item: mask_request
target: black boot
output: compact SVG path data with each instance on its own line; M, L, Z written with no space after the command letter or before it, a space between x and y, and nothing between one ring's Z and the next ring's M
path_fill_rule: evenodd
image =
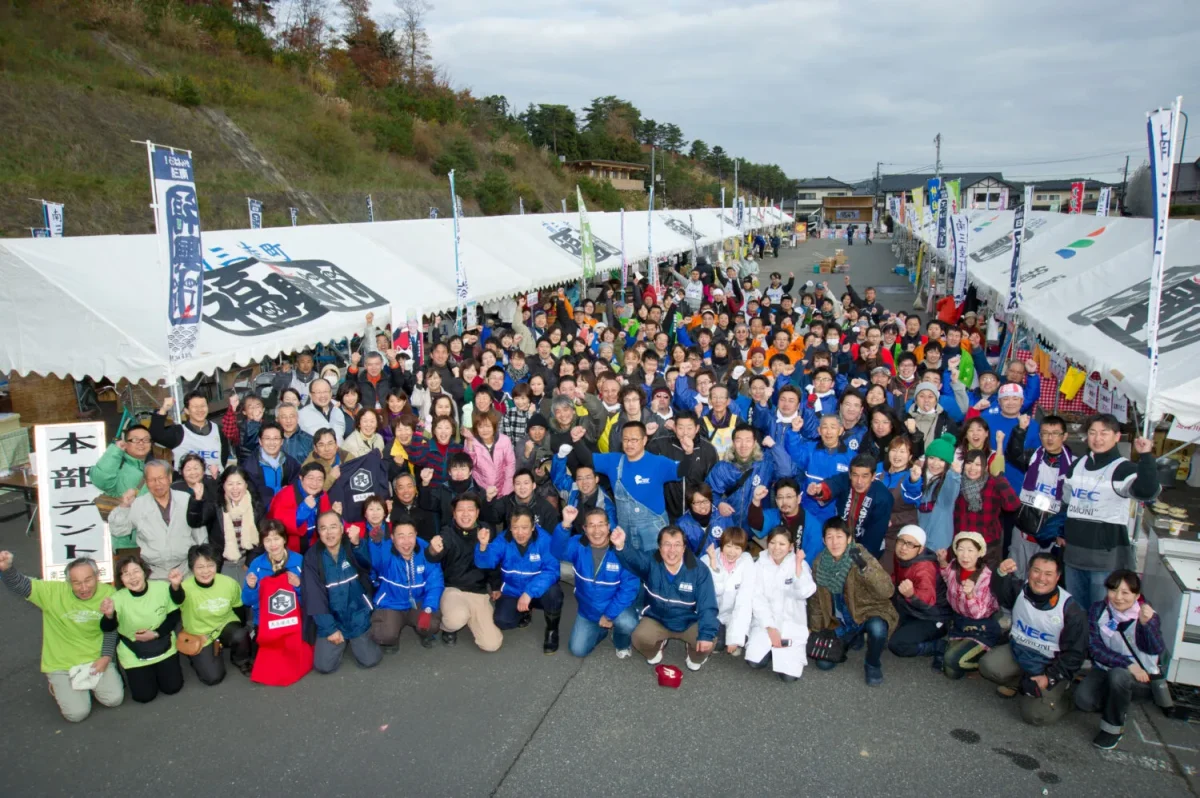
M531 624L532 620L532 611L528 611L521 614L519 619L518 628L525 628Z
M442 643L447 646L454 646L457 642L457 632L453 632L443 631L441 635Z
M559 629L560 615L546 615L546 627L543 648L543 653L547 655L553 655L558 651L559 645Z

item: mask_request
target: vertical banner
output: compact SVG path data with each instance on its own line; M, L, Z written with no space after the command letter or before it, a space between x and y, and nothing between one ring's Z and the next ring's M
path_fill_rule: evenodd
M1009 189L1006 187L1001 189L999 199L998 210L1007 210L1009 198Z
M1010 282L1009 292L1006 305L1006 315L1011 319L1018 309L1021 303L1020 284L1020 260L1024 234L1024 218L1027 208L1023 206L1016 209L1014 216L1011 251Z
M725 188L722 184L720 191L721 211L719 215L720 235L720 247L719 251L723 253L725 242L724 230L725 216L724 212L725 208Z
M366 199L367 208L367 212L368 222L374 222L374 218L373 199L371 195L368 195Z
M692 234L693 242L693 266L697 265L699 260L698 243L697 244L698 239L695 228L693 214L689 213L688 217L689 219L689 226Z
M1159 346L1158 342L1163 278L1168 228L1170 197L1176 146L1178 120L1182 98L1178 96L1170 108L1157 110L1147 115L1147 127L1151 177L1154 182L1153 208L1154 228L1154 243L1146 328L1149 365L1142 436L1149 437L1156 420L1153 401L1157 381Z
M567 206L565 198L562 198L561 202L562 212L564 214L565 214L569 211L567 211Z
M31 232L31 236L34 238L52 238L50 228L41 227L43 228L29 228Z
M907 199L905 194L901 193L898 198L899 216L898 218L901 225L906 224L906 207Z
M1110 186L1105 186L1100 189L1095 216L1108 216L1112 190Z
M1070 203L1069 208L1069 214L1078 214L1082 213L1084 199L1085 183L1081 181L1071 183Z
M439 209L436 207L429 207L429 219L435 219L439 218Z
M654 192L655 188L653 179L652 178L649 193L649 210L647 214L648 260L647 268L648 272L650 286L656 299L659 298L658 282L659 274L658 265L653 251L652 240L652 226L654 203Z
M169 289L168 312L170 327L168 335L168 353L172 362L189 358L196 343L203 303L201 228L194 179L193 161L190 152L161 148L147 142L152 171L156 213L156 224L160 238L160 250L166 258L169 271Z
M735 211L735 219L739 232L741 232L743 228L745 205L744 197L735 197L734 203Z
M249 223L250 229L262 229L262 202L251 198L247 198L248 203Z
M294 227L298 225L298 213L299 209L294 207L290 207L289 210L291 225Z
M621 261L621 287L622 291L621 298L623 300L627 283L628 271L628 264L626 255L625 240L625 233L624 208L622 207L620 211L620 239Z
M60 203L49 202L45 200L41 200L45 229L49 230L49 237L62 237L64 234L64 205Z
M967 290L968 248L968 231L969 227L968 214L964 213L959 213L952 216L952 227L954 251L954 298L956 305L965 302Z
M1024 187L1024 196L1023 198L1024 206L1027 212L1032 211L1032 206L1034 199L1034 184L1029 184Z
M106 449L105 424L101 421L34 426L34 438L38 464L38 507L42 562L42 578L49 581L66 581L66 565L76 558L89 557L98 562L100 582L109 582L113 579L111 539L108 528L93 501L101 492L89 480L89 471L98 461Z
M929 206L935 215L938 211L942 185L941 176L927 179L925 193Z
M468 283L460 252L460 242L459 221L460 201L456 193L455 184L455 171L451 169L448 175L450 186L450 195L453 211L453 222L456 298L456 326L457 334L461 335L463 331L463 316L469 292Z
M519 215L524 215L525 209L524 211L523 197L519 195Z
M962 209L961 196L961 179L956 179L946 183L950 199L950 204L949 211L951 215L959 213Z
M923 189L919 187L913 189L913 200L914 210L916 214L916 221L918 229L924 227L924 214Z
M590 280L595 276L596 260L593 237L583 197L580 189L577 184L577 202L579 213L582 269L583 280Z
M947 230L949 218L949 198L946 192L943 192L938 203L937 229L936 246L939 251L947 249Z

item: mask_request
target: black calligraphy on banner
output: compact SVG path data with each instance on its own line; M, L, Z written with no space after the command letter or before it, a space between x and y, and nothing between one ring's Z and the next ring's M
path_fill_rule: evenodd
M549 240L562 249L575 257L582 259L582 240L580 232L569 224L564 222L543 222L543 227L548 233ZM619 256L620 250L607 243L593 234L592 241L597 265L609 258Z
M78 422L73 424L39 425L33 430L39 462L38 491L40 529L42 542L43 578L59 580L64 579L66 566L76 558L86 556L97 559L103 581L111 580L111 547L107 528L93 500L100 491L89 479L89 473L104 450L104 422Z
M324 260L298 260L274 263L251 259L205 273L204 322L228 333L241 336L258 336L280 331L316 320L331 312L356 313L386 305L387 300L334 264Z
M977 263L983 263L1005 254L1011 253L1012 233L1010 232L1001 238L969 254L970 258ZM1034 218L1027 221L1024 228L1025 229L1024 242L1030 241L1035 235L1035 231L1046 224L1045 219L1041 218Z
M688 238L693 241L697 241L702 237L694 228L684 221L670 217L667 217L662 221L671 229L675 232Z
M1160 355L1182 349L1200 341L1200 265L1171 267L1164 272L1160 312L1158 344ZM1076 312L1068 318L1072 323L1082 326L1092 326L1117 342L1139 353L1148 351L1147 329L1150 280L1146 279Z

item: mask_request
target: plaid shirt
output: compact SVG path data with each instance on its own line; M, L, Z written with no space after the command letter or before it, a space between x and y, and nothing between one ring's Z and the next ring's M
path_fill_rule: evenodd
M530 418L536 410L535 406L531 403L529 409L521 412L515 405L510 405L505 412L501 421L501 433L509 437L514 443L525 436L527 425Z
M1004 477L996 477L989 474L981 494L981 509L977 512L971 511L961 489L954 508L954 532L969 531L980 532L989 547L1000 542L1002 535L1001 512L1016 512L1021 506L1019 498Z

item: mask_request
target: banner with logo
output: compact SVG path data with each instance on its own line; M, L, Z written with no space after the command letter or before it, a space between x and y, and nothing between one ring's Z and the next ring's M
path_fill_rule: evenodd
M49 202L45 200L41 200L45 229L49 230L49 237L62 237L64 234L64 205L60 203Z
M942 192L938 203L937 224L937 232L936 245L939 251L945 250L947 246L947 230L949 218L949 201L948 192Z
M374 217L373 200L371 195L368 195L366 199L367 209L368 222L374 222Z
M1061 213L1061 203L1059 200L1055 200L1050 203L1049 211L1053 213Z
M106 450L105 424L99 421L34 426L34 439L37 458L38 513L42 556L42 578L49 581L66 581L66 565L77 558L88 557L96 561L101 582L111 582L113 562L109 530L93 500L102 492L89 480L89 472Z
M1024 195L1023 200L1026 211L1032 211L1032 205L1034 198L1034 184L1030 184L1024 187Z
M577 184L577 202L579 213L582 271L585 280L595 277L596 263L596 258L591 227L587 216L587 212L580 188Z
M1109 208L1111 201L1111 187L1105 186L1100 189L1095 216L1109 216Z
M290 207L289 210L291 225L294 227L298 225L298 213L299 209L294 207Z
M436 207L429 207L429 219L435 219L439 218L439 209Z
M626 255L625 238L625 211L623 207L620 210L620 243L621 265L621 286L622 290L621 299L624 300L624 293L627 285L628 273L628 263Z
M43 228L29 228L31 232L31 236L34 238L52 238L50 228L41 227Z
M460 200L456 192L454 169L448 173L453 214L454 253L455 262L456 308L456 324L457 334L461 335L463 331L463 316L469 293L469 287L464 265L461 258L460 245Z
M250 229L262 229L262 202L251 198L247 198L249 217L249 223Z
M923 188L918 187L913 190L913 204L917 219L917 227L920 228L924 226Z
M969 224L968 219L968 214L964 213L952 214L952 224L954 263L954 297L956 305L965 302L967 289L967 269L968 233Z
M950 214L956 214L962 209L961 198L961 179L956 179L945 183L950 197Z
M939 206L939 202L941 194L942 182L940 177L935 177L927 180L925 191L929 206L936 215L936 210Z
M1014 215L1011 250L1012 254L1010 273L1010 281L1008 297L1006 305L1006 316L1011 319L1012 315L1017 312L1021 302L1020 281L1020 264L1021 250L1024 237L1024 216L1027 208L1023 206L1016 209ZM1029 191L1027 187L1027 197Z
M1154 230L1154 245L1150 284L1146 330L1148 349L1149 367L1143 435L1148 437L1155 420L1153 401L1159 366L1159 333L1170 202L1181 96L1169 108L1157 110L1147 115L1147 127L1151 177L1154 182L1153 208Z
M743 228L745 205L744 197L738 196L734 202L736 224L740 232ZM653 192L653 186L651 186L651 195Z
M173 150L149 143L158 231L161 238L160 250L166 258L170 273L168 311L170 330L168 334L168 351L171 361L187 359L195 347L203 305L203 265L200 224L192 158L190 152Z
M1006 187L1001 189L998 206L998 210L1006 210L1008 205L1009 195L1009 189Z
M1069 213L1074 214L1078 214L1082 213L1084 201L1085 183L1082 181L1071 183L1071 191L1070 198Z

